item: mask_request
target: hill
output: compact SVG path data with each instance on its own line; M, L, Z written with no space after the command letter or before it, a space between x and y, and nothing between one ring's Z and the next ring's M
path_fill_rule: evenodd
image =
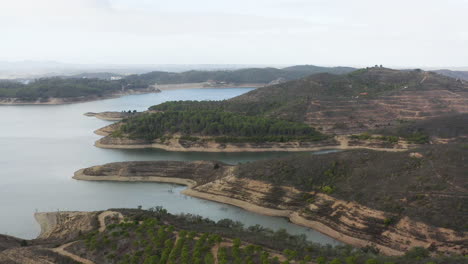
M323 73L340 74L346 74L351 72L357 70L356 68L348 67L323 67L312 65L295 65L297 66L292 66L284 68L282 68L282 70L287 71L306 72L310 75L311 74Z
M395 125L400 120L419 120L432 118L455 113L468 113L468 86L461 81L434 73L417 70L411 71L401 71L382 68L367 68L343 75L335 75L326 73L313 75L300 79L276 85L260 88L232 99L221 102L169 102L149 108L155 111L178 110L221 109L225 111L239 112L249 115L263 115L298 122L303 122L322 132L333 134L353 134Z
M372 247L357 249L343 245L337 246L321 245L309 242L304 236L292 236L282 229L274 231L259 225L244 227L241 223L226 219L215 221L198 216L185 214L175 215L168 213L164 208L157 206L148 210L134 209L111 209L99 212L69 212L39 213L48 217L41 223L43 227L47 226L50 231L42 234L40 239L25 241L23 246L0 251L0 262L12 264L35 263L39 264L58 263L100 263L104 264L155 263L165 264L170 263L203 263L207 264L222 263L276 264L293 263L313 264L340 263L368 264L373 263L425 264L431 261L435 263L458 264L467 262L462 256L443 256L431 257L428 250L420 247L414 248L401 257L392 257L379 254Z
M149 112L123 120L112 128L116 131L111 136L101 140L98 146L105 147L122 147L141 146L188 151L192 146L184 146L180 141L169 143L153 140L180 135L193 141L214 140L220 143L255 143L296 142L296 145L255 146L256 151L275 150L312 150L319 146L300 146L301 142L331 139L333 135L353 135L350 142L341 144L341 149L361 146L370 147L400 149L411 144L429 144L431 139L444 138L448 140L467 136L466 112L468 114L468 86L461 81L434 73L419 70L409 71L400 71L378 67L358 70L344 75L336 75L325 73L312 75L301 79L257 89L229 100L219 101L188 101L168 102L150 107ZM229 150L222 145L208 146L200 143L194 151L212 151ZM337 141L327 143L328 148L337 148ZM360 133L380 133L384 136L359 135ZM234 146L237 148L252 149L247 146ZM121 139L141 140L125 142ZM171 147L161 145L161 143L173 145ZM408 125L415 123L413 127Z
M443 70L437 70L433 71L443 75L454 78L463 80L468 81L468 71L457 71L447 70L441 69Z
M234 166L216 162L177 162L159 161L111 163L84 169L75 173L75 179L86 180L112 180L176 182L190 186L183 194L235 205L259 213L275 216L287 217L294 223L310 227L349 244L360 247L373 245L386 254L400 254L416 246L423 246L435 251L467 254L463 243L468 231L466 211L468 203L468 183L466 178L468 150L467 145L446 144L420 147L412 152L383 152L364 150L356 150L316 155L307 153L276 159L256 161Z
M131 82L149 85L158 84L170 84L193 83L200 83L210 81L218 83L243 84L268 84L277 81L287 81L301 78L314 73L336 73L338 74L352 72L352 68L341 67L335 68L312 66L296 66L283 69L271 68L251 68L235 70L200 71L194 70L180 73L160 72L157 71L144 74L127 76L126 79Z

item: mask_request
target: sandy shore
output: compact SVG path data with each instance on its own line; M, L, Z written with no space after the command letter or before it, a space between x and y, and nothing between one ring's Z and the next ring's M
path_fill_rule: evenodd
M125 118L133 116L126 113L118 112L104 112L96 113L92 112L88 112L83 115L90 117L94 117L105 121L120 121L124 119Z
M273 146L263 147L259 147L248 144L241 146L230 144L221 144L213 142L207 143L207 146L196 146L186 147L173 140L166 144L152 143L154 144L104 144L101 139L95 142L95 147L110 149L140 149L151 148L160 149L168 151L185 152L213 152L217 153L222 152L308 152L312 151L335 150L369 149L370 150L382 151L399 152L407 151L409 148L380 148L365 146L348 146L348 140L341 136L335 138L340 144L317 145L305 146L297 142L278 143ZM107 136L110 133L98 130L94 132L99 135Z
M300 216L299 213L288 210L281 210L264 207L249 203L241 200L219 195L197 191L192 188L196 185L196 182L188 179L160 177L130 177L108 176L91 176L83 174L84 168L74 173L73 179L89 181L109 181L132 182L153 182L178 184L187 186L188 188L182 191L181 193L189 196L221 203L232 205L254 213L268 216L288 218L292 223L313 229L335 239L344 243L359 247L361 247L372 244L368 241L348 236L338 232L331 228L319 222L306 219ZM404 252L380 245L375 245L383 254L390 255L402 255Z
M184 185L190 188L196 185L196 182L188 179L179 178L157 177L130 177L108 176L92 176L84 174L84 168L74 173L73 179L79 180L92 181L109 181L132 182L150 182L167 183L171 183L175 184Z
M208 89L212 88L216 89L231 88L256 88L265 86L268 84L262 83L239 84L216 84L208 82L203 82L201 83L191 83L171 84L167 84L153 85L152 87L156 88L162 91L174 90L187 89Z

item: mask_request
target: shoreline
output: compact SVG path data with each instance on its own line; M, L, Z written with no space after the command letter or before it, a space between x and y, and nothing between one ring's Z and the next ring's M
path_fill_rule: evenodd
M160 93L162 91L180 90L187 89L222 89L245 88L257 88L265 86L269 84L247 84L219 86L203 86L204 83L186 83L188 84L162 85L151 86L154 88L151 90L139 91L133 91L124 93L120 93L112 94L106 96L100 97L92 97L86 98L80 97L76 98L49 98L49 100L45 102L41 102L40 100L32 101L18 101L17 98L0 98L0 106L28 105L61 105L81 103L111 99L119 98L124 96L133 95L156 93ZM158 91L153 89L160 89ZM114 121L119 121L117 120L111 120ZM70 101L66 100L70 99Z
M333 145L314 146L306 147L294 146L290 144L299 144L296 142L289 142L289 146L281 147L281 144L276 144L279 146L273 147L258 147L258 148L247 145L248 146L237 146L230 144L221 144L213 143L212 146L204 147L183 147L182 145L172 142L169 144L160 144L156 143L150 144L103 144L100 138L95 142L94 146L106 149L159 149L176 152L210 152L214 153L227 152L231 153L242 152L306 152L313 151L336 150L342 150L365 149L380 151L399 152L409 151L409 148L379 148L367 146L349 146L341 137L337 137L339 144ZM107 133L98 129L93 133L103 136L107 136Z
M112 94L107 96L99 97L91 97L87 98L79 97L79 99L71 99L71 101L67 101L65 98L51 98L45 102L40 102L40 100L33 101L29 102L25 101L16 101L17 98L0 99L0 106L4 106L27 105L62 105L82 103L97 101L111 99L119 98L124 96L133 95L147 94L154 93L160 93L156 91L152 90L150 91L135 91L124 93L120 93Z
M85 169L80 169L74 173L73 179L77 180L92 181L106 181L129 182L145 182L170 183L188 186L180 193L188 196L230 205L238 207L247 211L267 216L287 218L291 223L301 226L309 228L328 236L343 243L358 247L362 247L368 245L375 245L384 255L395 256L403 255L405 252L388 247L372 243L368 241L346 235L339 232L319 222L306 219L299 215L299 213L289 210L274 209L261 206L237 199L219 195L197 191L192 188L196 186L196 182L188 179L160 177L130 177L108 176L94 176L86 175L83 173Z
M187 89L223 89L244 88L256 88L263 87L269 85L266 83L259 83L237 84L224 84L214 85L208 82L203 82L201 83L191 83L171 84L167 84L155 85L151 86L162 91L180 90Z

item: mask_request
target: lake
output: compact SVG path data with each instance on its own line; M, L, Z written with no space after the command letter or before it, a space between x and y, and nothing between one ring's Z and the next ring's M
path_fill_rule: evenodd
M0 106L0 118L1 122L0 139L0 233L29 239L35 238L41 230L32 215L37 211L81 211L104 210L110 208L135 208L140 205L145 208L161 205L172 213L192 213L215 220L226 218L241 221L247 226L258 224L274 229L284 228L292 234L305 234L309 240L325 244L338 244L340 243L316 231L289 223L286 219L259 215L236 207L186 196L179 193L186 187L168 184L142 183L83 182L71 179L77 169L110 162L144 160L217 160L234 164L241 162L291 155L283 152L257 153L197 153L171 152L150 149L136 150L124 150L102 149L93 146L94 142L100 138L93 131L111 123L82 115L87 112L134 110L142 111L153 105L172 100L220 100L230 98L252 90L248 88L233 88L231 89L194 89L165 91L156 94L134 95L113 99L66 105L42 105Z

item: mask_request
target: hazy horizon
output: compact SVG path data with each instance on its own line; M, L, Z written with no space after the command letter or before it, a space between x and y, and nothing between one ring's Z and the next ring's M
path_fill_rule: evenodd
M367 0L348 1L330 0L289 0L227 1L201 0L196 2L185 0L166 1L94 0L17 0L3 2L0 11L0 32L6 41L0 42L0 61L56 61L72 64L103 65L159 65L163 64L184 65L190 64L249 65L286 65L309 64L325 66L347 66L362 67L377 64L395 68L445 68L468 67L468 51L465 47L468 42L467 16L468 0L426 1L405 1L379 2Z

